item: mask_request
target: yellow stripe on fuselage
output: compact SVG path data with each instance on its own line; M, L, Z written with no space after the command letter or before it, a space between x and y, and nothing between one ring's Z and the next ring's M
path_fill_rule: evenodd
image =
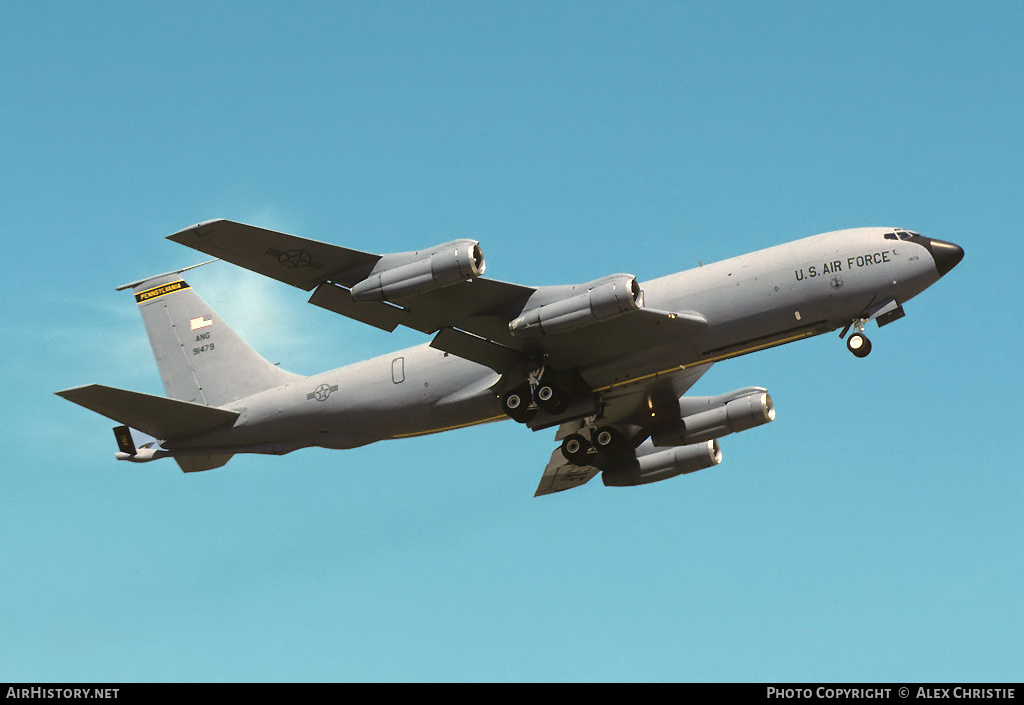
M508 419L509 417L502 413L501 415L479 420L456 425L418 432L403 434L398 434L391 436L392 439L407 438L427 435L479 425Z
M674 372L739 356L812 336L816 334L812 329L794 336L757 345L737 351L673 367L660 371L603 387L593 390L597 392L602 392ZM509 419L506 414L461 424L412 433L393 435L392 439L415 437L464 428Z
M597 392L606 391L626 385L635 383L643 380L705 364L708 364L754 352L760 350L794 341L815 335L815 331L806 331L798 335L757 345L737 351L724 354L677 366L653 373L603 387L593 390Z

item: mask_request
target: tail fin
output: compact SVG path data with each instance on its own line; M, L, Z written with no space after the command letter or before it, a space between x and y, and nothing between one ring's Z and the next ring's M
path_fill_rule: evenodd
M141 313L168 398L217 407L288 382L299 377L280 369L262 358L233 331L222 320L192 289L180 276L182 270L143 280L121 288L132 288Z

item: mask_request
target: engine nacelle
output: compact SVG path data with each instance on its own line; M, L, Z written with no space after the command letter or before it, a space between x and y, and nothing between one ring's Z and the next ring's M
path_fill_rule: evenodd
M672 478L682 474L687 474L719 464L723 458L717 439L696 445L680 446L655 452L637 457L636 462L606 469L602 474L602 480L606 486L633 486L652 483Z
M686 444L698 443L713 439L768 423L775 419L775 410L770 396L767 392L759 391L727 402L721 406L682 418L684 439Z
M351 297L358 302L390 300L420 294L478 277L483 274L485 267L484 257L477 241L463 239L437 246L424 252L414 260L375 272L351 288ZM385 264L389 256L385 256L378 265Z
M577 329L639 309L643 304L642 292L635 278L626 274L606 278L584 292L528 310L508 324L511 335L518 336L551 335Z
M770 396L764 388L749 387L726 394L710 397L684 397L678 400L678 406L671 409L666 408L661 411L662 421L652 431L652 442L659 447L695 444L718 438L770 422L775 419L775 409ZM674 417L677 412L679 416L673 423L665 418L670 414Z

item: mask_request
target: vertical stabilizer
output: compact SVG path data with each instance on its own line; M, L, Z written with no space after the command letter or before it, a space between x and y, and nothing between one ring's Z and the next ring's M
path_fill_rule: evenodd
M280 369L264 359L239 337L180 276L181 272L174 272L135 283L132 288L144 322L164 385L167 396L171 398L216 407L292 381L299 376Z

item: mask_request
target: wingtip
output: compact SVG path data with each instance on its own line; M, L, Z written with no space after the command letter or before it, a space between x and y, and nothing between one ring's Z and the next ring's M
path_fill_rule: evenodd
M73 400L72 397L84 390L90 389L99 386L94 383L70 388L54 392L54 394L68 400Z
M172 234L167 236L167 239L177 242L181 242L184 239L194 235L203 235L200 231L228 221L225 219L219 218L205 221L189 226Z

